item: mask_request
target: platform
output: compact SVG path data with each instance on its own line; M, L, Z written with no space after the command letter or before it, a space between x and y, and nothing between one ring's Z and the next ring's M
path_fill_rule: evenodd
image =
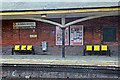
M1 55L0 63L3 64L46 64L50 65L48 64L53 65L83 65L87 66L85 65L90 66L109 66L116 67L120 67L120 65L118 65L118 57L112 56L111 57L107 56L67 56L64 58L60 57L62 56L45 55Z

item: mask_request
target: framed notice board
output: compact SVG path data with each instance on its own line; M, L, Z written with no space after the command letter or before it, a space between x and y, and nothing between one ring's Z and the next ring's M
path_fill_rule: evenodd
M70 45L83 45L83 25L72 25L74 26L70 26Z

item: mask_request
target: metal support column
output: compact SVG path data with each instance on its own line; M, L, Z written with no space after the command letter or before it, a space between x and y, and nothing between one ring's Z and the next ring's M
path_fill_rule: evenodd
M62 29L62 58L65 58L65 27L64 27ZM65 18L63 16L62 21L62 22L63 27L65 24Z
M65 28L62 28L62 57L65 58Z

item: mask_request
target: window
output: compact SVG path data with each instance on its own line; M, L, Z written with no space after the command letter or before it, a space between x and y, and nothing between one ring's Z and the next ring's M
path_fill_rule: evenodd
M106 42L115 42L116 40L116 28L114 27L110 27L106 28L103 28L103 41Z

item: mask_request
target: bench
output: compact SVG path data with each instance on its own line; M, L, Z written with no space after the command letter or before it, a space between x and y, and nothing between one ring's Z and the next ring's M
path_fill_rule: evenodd
M94 55L98 54L103 55L104 54L108 54L110 57L110 51L108 45L104 44L100 45L97 44L93 45L85 45L84 54L83 54L85 57L86 53L86 52L92 54L90 55L94 54Z
M31 54L35 55L34 49L32 45L15 45L12 49L12 55L15 55L13 54L17 52L22 53L33 53Z

